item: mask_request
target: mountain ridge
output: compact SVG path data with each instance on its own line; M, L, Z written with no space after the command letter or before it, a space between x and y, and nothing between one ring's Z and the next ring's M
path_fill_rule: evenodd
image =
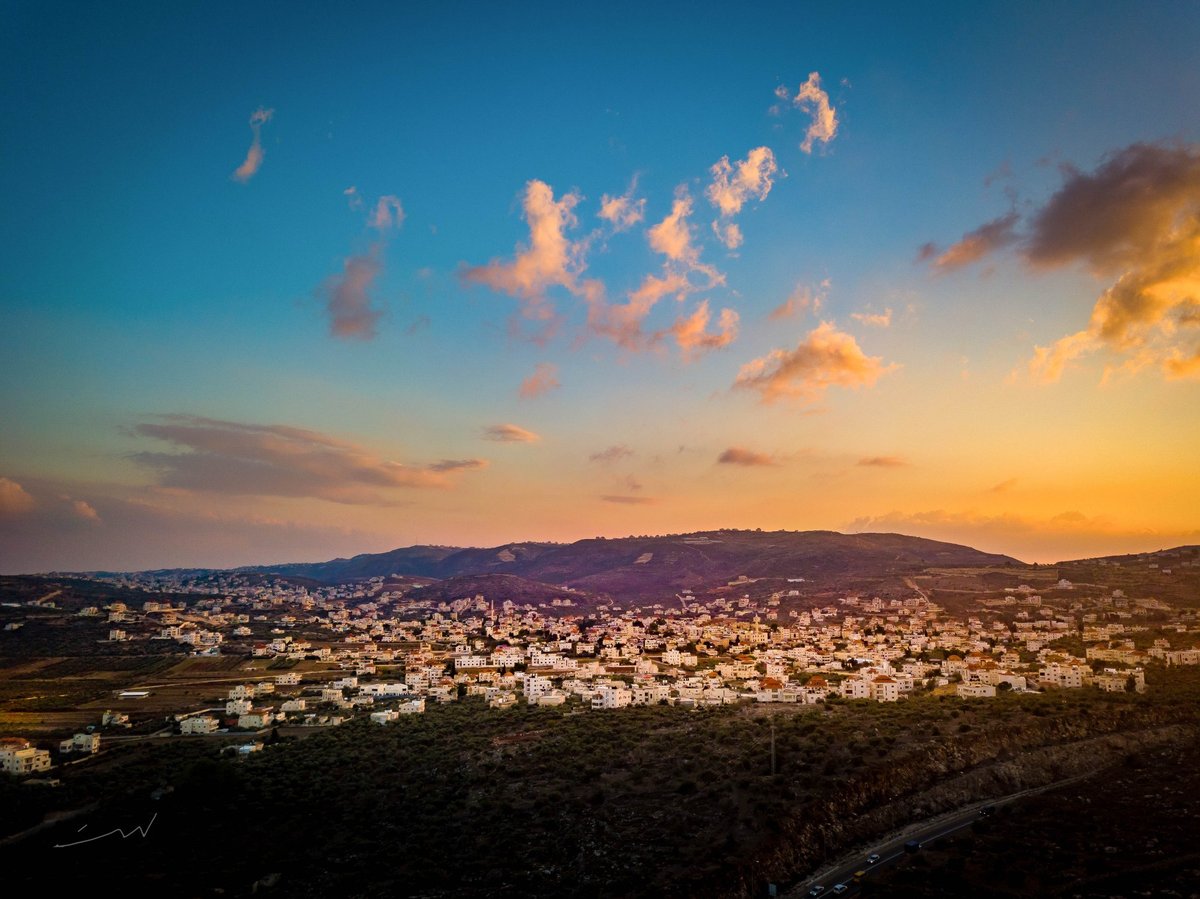
M963 545L898 534L844 534L832 531L713 530L665 535L645 535L616 538L592 537L570 543L527 541L482 548L421 545L323 562L244 567L236 571L306 578L329 584L398 574L440 579L501 574L596 593L644 595L710 587L740 578L819 580L842 576L900 576L930 567L1022 566L1026 563L1005 555L988 553Z

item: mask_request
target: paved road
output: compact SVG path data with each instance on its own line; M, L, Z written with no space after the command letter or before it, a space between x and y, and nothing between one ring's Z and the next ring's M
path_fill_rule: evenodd
M876 844L848 853L804 880L779 892L786 899L798 899L807 895L814 886L820 885L825 888L824 895L832 895L833 886L844 883L849 888L843 895L852 896L860 890L854 879L854 872L861 870L866 872L864 880L869 880L873 873L895 864L897 860L906 854L904 847L907 842L914 841L923 846L950 835L969 826L981 817L981 810L987 806L997 807L1011 803L1025 797L1061 787L1095 776L1094 770L1038 787L1028 789L1004 796L979 802L914 824L902 830L888 835ZM873 853L881 857L874 865L868 865L866 859Z

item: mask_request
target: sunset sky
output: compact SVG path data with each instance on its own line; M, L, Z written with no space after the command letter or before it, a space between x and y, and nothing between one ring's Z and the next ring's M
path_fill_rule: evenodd
M420 543L479 545L737 527L903 532L1043 561L1200 543L1200 14L1196 3L699 4L605 3L359 4L345 13L310 4L8 3L0 38L0 572L214 566L321 559Z

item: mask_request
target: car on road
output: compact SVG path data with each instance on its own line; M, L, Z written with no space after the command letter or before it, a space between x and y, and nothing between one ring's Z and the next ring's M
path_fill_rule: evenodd
M904 844L904 851L908 853L915 853L919 851L921 845L919 841L911 840Z
M834 895L842 895L848 892L849 887L844 883L840 883L835 885L832 889L831 893Z
M873 865L880 861L880 855L876 853L872 853L867 857L866 862L869 865Z
M991 815L995 812L995 806L989 805L990 806L985 806L980 809L980 815L983 817L987 817Z
M819 884L813 886L809 891L807 895L811 897L816 897L822 895L825 891L825 887Z

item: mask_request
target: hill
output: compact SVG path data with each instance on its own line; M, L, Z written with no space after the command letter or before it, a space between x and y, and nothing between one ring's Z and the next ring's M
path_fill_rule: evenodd
M576 591L507 574L485 574L456 576L408 591L407 599L434 602L449 602L460 598L483 595L490 601L499 604L509 600L515 603L542 603L560 599L570 599L577 603L589 605L593 597Z
M500 574L597 593L630 596L664 595L688 589L708 589L738 579L803 579L810 583L905 576L932 566L1023 566L1017 559L955 544L896 534L845 534L829 531L774 531L723 530L673 535L586 539L568 544L534 542L509 544L483 549L418 546L318 563L258 567L252 570L334 583L379 576L412 575L441 579Z

